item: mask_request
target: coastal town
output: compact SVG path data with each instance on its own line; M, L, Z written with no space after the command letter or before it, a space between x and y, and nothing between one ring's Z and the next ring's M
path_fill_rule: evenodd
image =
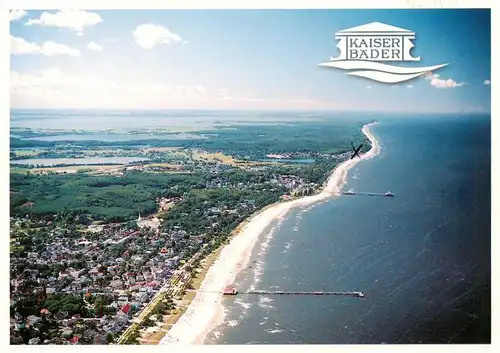
M409 1L389 6L330 8L326 6L261 6L253 2L242 8L189 2L189 6L144 6L79 9L74 5L44 10L43 1L12 3L4 19L8 26L9 78L8 113L8 226L9 344L15 349L163 349L168 350L258 348L388 344L482 344L482 350L495 343L491 305L495 297L493 237L495 200L491 193L495 147L492 120L492 64L494 36L492 2Z
M184 152L181 159L172 163L172 153L167 157L171 162L169 166L154 165L158 162L120 166L102 170L98 177L121 179L132 176L157 175L169 172L168 176L201 174L205 176L197 185L195 190L182 187L183 179L169 185L160 196L154 198L154 211L131 219L112 222L95 220L98 210L93 214L65 210L52 214L45 212L38 214L32 210L38 201L33 199L19 206L22 211L11 215L10 243L11 249L11 321L11 344L120 344L157 343L166 332L165 324L177 318L186 309L185 296L189 294L193 279L200 277L206 257L228 241L239 224L264 206L274 202L285 201L312 194L320 190L327 173L320 180L301 176L299 167L285 168L274 163L235 163L233 159L220 153L196 150ZM23 184L32 178L68 178L68 174L52 170L48 173L23 175ZM326 156L325 172L349 155L343 154ZM303 154L271 155L267 158L303 158L309 156ZM14 183L11 187L11 195L18 193Z

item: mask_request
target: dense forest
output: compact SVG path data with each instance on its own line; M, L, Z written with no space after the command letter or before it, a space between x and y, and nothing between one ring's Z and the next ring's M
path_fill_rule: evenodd
M39 176L41 175L11 173L11 203L11 215L20 214L31 214L39 216L55 214L62 212L70 216L80 215L82 219L87 218L94 220L115 221L122 221L137 217L138 213L149 214L156 210L155 199L159 197L169 197L178 196L187 191L204 185L202 176L187 174L159 174L134 172L119 177L109 176L93 176L82 173Z
M279 200L279 196L285 192L285 188L277 187L275 189L262 191L250 188L241 190L234 189L230 190L221 188L208 190L191 190L181 202L163 216L164 220L164 227L169 228L177 226L189 233L198 233L211 227L214 221L207 217L203 217L204 210L222 205L229 209L235 209L242 201L250 201L253 207L246 213L250 213L254 209L259 209L267 205ZM236 227L239 223L243 221L246 215L241 210L238 212L225 214L224 217L218 218L218 225L217 229L222 229L228 232Z
M141 146L161 147L165 146L176 147L195 147L204 149L221 151L239 158L262 158L268 153L308 152L340 153L351 149L350 142L359 143L366 140L359 128L368 121L355 119L336 119L305 122L301 121L290 123L256 125L226 125L217 130L198 131L197 133L206 137L198 140L189 139L183 140L169 140L167 135L159 135L157 139L125 141L120 141L120 146ZM99 146L116 146L117 142L93 141L57 141L52 142L33 140L25 140L11 137L10 142L11 148L28 147L53 147L71 144L76 144L90 147Z
M261 183L270 179L272 174L295 175L309 183L321 184L338 162L336 159L314 155L315 162L309 165L281 166L269 167L267 171L251 172L234 167L216 174L201 171L193 174L168 174L128 172L120 176L96 176L83 173L39 176L31 174L11 173L10 178L11 215L22 215L29 214L40 217L61 213L82 223L98 220L109 222L126 221L136 218L138 214L147 215L154 213L157 209L155 200L159 197L185 196L185 200L172 215L187 213L183 205L196 204L205 194L201 192L207 183L216 178L233 185L241 183L245 186L245 190L228 192L224 191L210 191L210 199L218 197L240 199L250 196L259 205L267 204L277 199L284 190L274 189L256 197L260 190L247 188L248 185ZM307 122L296 122L278 125L234 125L232 129L223 129L212 131L209 139L183 141L178 139L175 144L185 147L198 147L206 150L221 151L236 158L253 160L265 157L266 153L322 153L327 155L350 151L352 143L356 144L367 141L360 130L361 121L344 119ZM26 143L31 147L39 142L34 140L26 141L11 137L11 144ZM137 145L140 141L119 142L126 147L128 143ZM156 140L141 141L154 147ZM173 146L169 141L161 141L157 144ZM228 216L228 222L236 224L238 220ZM94 143L104 144L98 141L93 141L86 147L93 148ZM365 151L370 147L366 143L361 151ZM40 146L47 146L47 142L40 141ZM80 145L88 143L79 140ZM174 218L167 221L174 222ZM65 142L49 143L60 144Z
M256 125L242 127L238 125L232 126L227 126L227 129L217 131L217 138L202 140L191 141L191 146L207 149L220 150L240 158L247 156L260 158L269 153L311 152L336 153L341 153L351 149L351 142L358 143L366 139L359 129L363 124L357 120L349 123L336 121L304 122L294 122L293 124L260 126Z

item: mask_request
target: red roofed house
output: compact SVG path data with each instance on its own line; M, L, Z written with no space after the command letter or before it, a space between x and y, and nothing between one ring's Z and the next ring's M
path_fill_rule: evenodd
M153 281L145 284L147 285L145 286L150 287L154 287L152 288L159 286L159 282L155 281Z
M114 318L116 323L118 324L125 325L128 323L131 312L132 306L128 303L121 308L115 316Z
M128 302L127 304L122 307L121 310L123 312L128 315L130 314L131 306Z
M79 341L79 337L77 336L75 336L68 341L72 344L78 344Z

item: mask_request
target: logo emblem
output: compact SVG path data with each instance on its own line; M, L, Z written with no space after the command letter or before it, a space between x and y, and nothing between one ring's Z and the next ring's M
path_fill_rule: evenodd
M398 83L410 80L448 65L448 63L444 64L424 67L410 67L390 65L382 62L419 62L421 57L413 57L410 50L415 46L412 42L415 37L415 33L409 30L377 22L367 24L336 32L335 37L340 42L336 45L340 50L340 55L336 58L331 57L329 62L318 64L322 66L346 70L352 70L345 74L358 76L384 83Z

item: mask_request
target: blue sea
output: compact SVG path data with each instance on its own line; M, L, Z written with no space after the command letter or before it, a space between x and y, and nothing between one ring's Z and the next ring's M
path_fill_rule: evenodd
M352 189L362 192L394 192L395 198L367 196L341 196L289 212L284 220L273 222L261 236L251 256L250 266L238 275L235 283L240 290L363 291L367 297L363 299L351 297L247 295L224 298L225 322L210 333L206 344L294 343L300 344L490 343L491 297L490 245L491 241L490 116L455 116L424 116L391 118L377 117L379 124L371 128L381 145L381 153L373 159L362 161L350 170L344 190Z

